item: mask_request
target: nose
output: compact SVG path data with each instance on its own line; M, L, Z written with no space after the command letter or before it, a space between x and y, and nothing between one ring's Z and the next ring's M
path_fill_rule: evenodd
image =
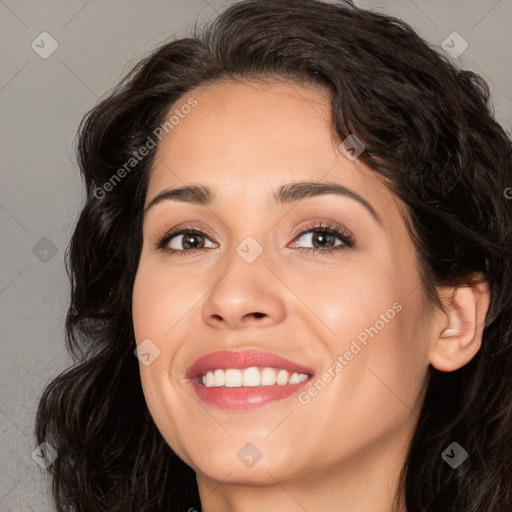
M283 294L283 285L268 267L268 262L263 253L256 260L251 263L246 262L237 252L233 251L226 266L222 265L223 269L219 271L203 305L203 319L210 326L219 329L237 329L251 327L267 327L282 322L286 313Z

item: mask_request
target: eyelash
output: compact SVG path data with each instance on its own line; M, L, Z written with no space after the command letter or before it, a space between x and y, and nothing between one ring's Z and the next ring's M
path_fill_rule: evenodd
M342 241L341 245L325 249L319 248L297 247L295 249L301 252L305 251L314 254L320 252L324 254L332 253L336 251L348 249L354 247L355 241L354 237L351 232L344 228L324 222L320 222L304 229L295 235L293 240L299 238L303 235L312 232L321 232L330 235L334 235ZM173 237L183 234L190 234L208 237L205 233L198 229L193 227L185 227L175 231L169 231L157 242L156 249L172 255L177 254L184 256L191 253L195 253L202 250L208 250L212 248L197 249L197 248L178 250L165 247Z

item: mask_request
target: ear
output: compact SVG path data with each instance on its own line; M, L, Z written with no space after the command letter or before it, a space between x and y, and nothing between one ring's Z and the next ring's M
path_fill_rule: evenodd
M448 299L442 299L446 307L446 313L440 312L434 324L434 331L429 353L430 362L433 367L441 371L447 372L456 370L468 363L475 355L481 347L483 330L490 301L490 292L487 282L482 282L477 284L451 288L451 293Z

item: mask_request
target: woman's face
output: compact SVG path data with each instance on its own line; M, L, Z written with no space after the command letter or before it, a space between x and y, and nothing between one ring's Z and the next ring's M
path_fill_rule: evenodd
M311 483L360 464L393 465L414 427L423 397L428 361L428 344L432 334L431 319L424 304L414 248L399 209L399 200L353 154L344 155L330 129L330 100L322 89L275 81L267 83L218 83L189 92L171 111L179 111L171 129L161 139L149 183L143 227L143 246L133 292L133 321L139 352L142 385L149 410L168 445L203 478L227 482L274 483L308 476ZM172 195L170 190L193 186L201 188ZM195 232L164 235L184 229ZM166 190L169 194L152 201Z

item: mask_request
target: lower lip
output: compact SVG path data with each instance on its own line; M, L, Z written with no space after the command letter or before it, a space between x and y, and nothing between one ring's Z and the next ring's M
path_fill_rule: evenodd
M245 387L208 387L198 384L195 380L190 380L198 397L205 403L212 406L224 409L233 410L246 410L260 407L268 403L273 402L287 398L295 394L310 381L311 377L306 380L297 384Z

